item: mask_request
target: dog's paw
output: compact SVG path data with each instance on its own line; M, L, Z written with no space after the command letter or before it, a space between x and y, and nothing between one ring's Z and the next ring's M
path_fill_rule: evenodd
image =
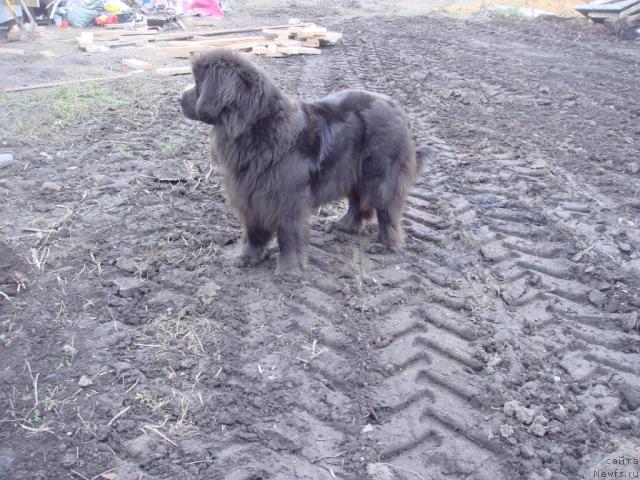
M283 265L278 265L275 271L275 276L281 279L288 280L299 280L303 275L302 269L290 267L281 266Z
M365 252L371 254L382 254L393 253L395 250L388 246L378 242L367 245L363 248Z
M262 259L255 256L242 254L235 257L234 262L235 266L241 267L254 266L258 264Z

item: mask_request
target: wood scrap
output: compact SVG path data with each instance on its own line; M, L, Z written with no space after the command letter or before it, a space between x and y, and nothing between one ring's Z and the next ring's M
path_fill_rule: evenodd
M279 46L273 43L266 46L259 46L253 47L251 52L254 54L269 57L283 57L291 55L306 54L321 54L321 49L316 48L297 46Z
M154 73L160 76L168 76L188 74L192 73L192 66L180 66L178 67L162 67L154 69Z
M215 41L210 40L187 43L181 46L172 46L164 49L168 56L176 58L187 58L193 53L218 47L228 48L234 50L248 50L255 46L264 46L268 44L270 40L265 37L255 37L251 38L246 37L242 38L227 39Z
M22 55L24 55L24 49L14 48L10 48L0 47L0 54Z
M127 74L104 77L93 77L82 79L78 79L54 82L13 87L3 89L3 92L7 93L12 92L16 92L54 87L67 85L89 83L100 83L113 81L122 79L129 78L141 72L140 70L135 70Z
M633 22L620 22L621 19L628 18L640 13L640 0L620 0L616 1L610 0L594 0L596 1L586 4L575 5L575 9L595 22L601 23L604 22L609 24L608 27L615 24L617 28L609 29L612 33L616 32L620 32L620 29L628 29L632 37L639 35L638 26Z
M46 58L54 58L58 56L56 53L50 50L42 50L38 52L38 54Z
M279 46L277 50L287 55L311 54L316 55L320 54L323 52L318 48L305 47L289 46Z
M242 33L259 32L266 28L276 29L289 27L287 25L278 25L270 27L257 27L230 29L202 30L196 30L188 32L169 33L161 34L154 34L144 35L145 38L139 39L140 43L151 42L161 42L175 40L192 40L197 37L206 37L226 35ZM124 42L116 42L110 45L113 48L133 45L129 41L125 40ZM119 35L124 36L133 35L134 32L124 32Z
M81 49L87 52L92 53L103 52L108 51L108 47L103 46L94 44L94 37L92 32L82 31L79 37L76 37L76 41Z
M149 70L153 68L153 64L138 59L132 58L121 59L121 63L135 69L142 70Z
M639 3L640 3L640 0L623 0L621 1L614 1L603 3L598 2L597 4L580 4L575 6L574 8L581 13L600 12L620 13L622 11Z
M263 28L263 33L277 36L278 38L283 37L294 38L306 41L308 46L317 47L320 45L331 45L337 43L342 37L342 33L339 32L329 31L324 27L313 24L303 24L301 25L291 25L286 28Z

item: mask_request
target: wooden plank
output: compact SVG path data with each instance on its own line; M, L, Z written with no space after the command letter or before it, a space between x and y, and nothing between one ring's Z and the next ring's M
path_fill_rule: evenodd
M42 50L38 52L38 54L46 58L54 58L58 56L57 54L50 50Z
M320 39L317 37L309 37L311 38L307 38L305 41L306 46L311 47L318 48L320 45Z
M266 46L254 46L251 51L253 53L257 55L265 56L270 57L284 57L287 55L278 51L277 45L273 44L270 44Z
M334 44L338 42L342 38L343 34L340 32L328 31L324 36L320 37L320 44Z
M97 83L108 82L122 79L129 78L136 74L141 73L141 71L134 71L127 74L118 75L106 77L94 77L88 78L54 82L7 88L2 90L7 93L47 88L66 85L88 83Z
M107 38L118 39L119 37L140 36L157 35L160 33L156 30L144 30L122 31L104 31L98 30L93 34L101 38Z
M107 24L102 27L108 30L122 30L131 29L132 27L131 21L127 23L117 24Z
M202 44L194 42L186 46L169 47L164 49L165 53L170 56L176 58L188 58L193 53L199 52L215 48L227 48L233 50L239 50L250 49L255 46L265 46L270 41L267 39L256 39L254 40L249 40L221 45Z
M306 38L310 37L323 36L327 34L327 29L324 27L320 27L316 25L312 24L311 25L299 26L290 26L289 31L294 34L298 38Z
M93 44L94 41L93 32L86 31L82 31L79 37L76 37L76 41L81 47L89 44Z
M287 55L310 54L316 55L322 53L320 49L316 48L305 47L287 46L281 46L283 47L278 47L278 51Z
M137 46L145 44L149 40L145 39L135 39L131 40L119 42L111 43L106 44L111 48L118 48L132 46Z
M96 45L92 43L84 45L81 45L81 49L89 53L96 53L105 52L109 51L109 48L101 45Z
M24 49L12 48L8 48L0 47L0 54L20 55L24 55Z
M294 34L288 30L290 29L286 28L282 29L270 28L262 28L262 33L273 35L274 35L278 37L289 37L293 35Z
M586 14L588 18L593 19L591 20L602 22L600 21L607 20L616 19L620 16L616 13L604 12L590 12Z
M289 25L275 25L277 26L263 27L257 27L217 30L210 31L206 30L196 30L196 31L167 34L148 35L148 38L145 38L134 41L128 41L112 43L108 46L115 48L142 44L148 42L158 42L174 40L190 40L196 37L206 37L222 35L226 35L240 33L261 32L264 28L275 29L287 28Z
M164 76L180 75L187 74L192 74L192 66L181 66L179 67L164 67L156 68L154 71L157 75Z
M206 37L202 37L198 36L195 40L197 41L200 46L225 46L239 43L252 42L259 42L268 43L269 39L264 36L233 37L217 39L209 39Z
M121 59L121 61L123 64L135 69L144 70L149 70L153 68L153 64L138 59L132 58Z
M635 15L640 13L640 3L638 4L630 7L621 12L620 12L619 16L622 18Z
M282 57L290 55L307 54L321 54L321 49L297 46L278 46L275 44L270 44L266 47L262 46L253 47L252 53L269 57Z
M613 13L618 13L630 7L640 3L640 0L624 0L620 1L611 3L594 5L592 4L583 4L577 5L573 8L582 13L600 12Z

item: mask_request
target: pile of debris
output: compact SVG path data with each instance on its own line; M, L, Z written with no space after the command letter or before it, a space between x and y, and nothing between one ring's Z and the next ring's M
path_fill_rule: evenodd
M313 23L302 23L297 20L291 20L287 25L223 30L196 30L177 33L163 34L151 29L128 31L105 30L96 32L84 30L76 40L81 49L90 53L105 52L116 47L140 46L151 42L169 56L175 58L188 58L194 53L216 47L221 47L272 57L281 57L299 54L321 54L320 45L335 45L343 35L339 32L332 32ZM251 36L228 36L241 33L259 33Z
M608 30L613 34L625 39L634 39L640 37L640 0L623 0L619 1L605 0L596 0L587 4L576 5L575 9L593 21L599 23L604 23Z

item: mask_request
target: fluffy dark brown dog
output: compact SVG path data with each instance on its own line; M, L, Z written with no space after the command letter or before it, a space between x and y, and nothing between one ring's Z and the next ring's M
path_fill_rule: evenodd
M402 244L401 215L408 188L416 177L426 149L416 150L409 132L407 117L397 102L385 95L355 90L343 91L313 102L303 102L285 96L267 76L248 60L230 51L214 50L195 56L192 67L196 85L182 94L181 105L185 117L212 125L210 140L212 158L222 170L227 199L244 226L240 264L254 264L263 259L267 244L276 234L280 252L277 273L299 275L305 266L310 216L320 205L348 197L349 210L335 225L342 230L357 233L376 212L378 223L378 243L387 249L397 250Z

